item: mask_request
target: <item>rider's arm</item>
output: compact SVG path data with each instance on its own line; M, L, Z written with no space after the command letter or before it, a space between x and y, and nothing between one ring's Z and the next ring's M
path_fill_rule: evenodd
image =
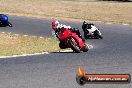
M58 28L55 32L56 37L60 40L59 35L60 28Z

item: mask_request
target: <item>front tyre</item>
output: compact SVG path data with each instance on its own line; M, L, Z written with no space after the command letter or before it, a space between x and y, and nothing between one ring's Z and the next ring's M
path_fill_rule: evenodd
M103 39L103 37L101 35L97 34L97 38Z
M77 53L81 53L79 52L81 51L77 41L75 38L71 37L72 38L68 39L68 43L72 50Z
M97 39L98 38L103 39L103 38L99 33L97 30L94 32L94 37L95 35Z
M84 44L83 50L81 51L86 52L89 50L88 45Z
M100 39L104 39L103 38L100 34L99 37Z

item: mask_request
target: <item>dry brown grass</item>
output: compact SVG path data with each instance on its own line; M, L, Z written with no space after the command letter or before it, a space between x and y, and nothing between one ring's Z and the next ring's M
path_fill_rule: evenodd
M104 2L100 1L96 2L90 2L87 0L1 0L0 3L0 12L5 13L11 13L18 14L29 15L49 17L62 18L67 18L78 19L92 21L101 21L106 22L123 23L132 23L132 7L131 3L112 2Z
M0 31L0 56L14 55L27 54L37 53L46 52L51 52L60 51L60 47L59 49L58 44L59 42L51 38L41 38L37 37L25 36L21 35L17 36L13 34L1 33Z

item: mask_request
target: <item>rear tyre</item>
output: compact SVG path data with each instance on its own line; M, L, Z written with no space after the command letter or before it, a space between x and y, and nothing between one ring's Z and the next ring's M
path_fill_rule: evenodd
M72 36L69 40L68 38L68 43L72 50L77 53L81 53L79 52L81 51L77 41L76 42L76 38L75 40Z

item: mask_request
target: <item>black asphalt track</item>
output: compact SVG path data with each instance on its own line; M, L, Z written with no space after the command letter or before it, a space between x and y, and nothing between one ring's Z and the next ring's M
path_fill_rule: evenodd
M128 84L87 84L83 86L78 85L75 78L76 76L76 71L78 66L80 65L84 67L89 74L112 74L110 73L117 74L132 74L132 26L128 26L120 25L109 24L95 23L102 33L104 39L96 39L86 40L87 43L93 45L93 49L90 49L87 53L83 53L62 52L58 53L56 52L42 55L30 56L21 57L9 58L1 58L0 61L0 88L130 88L132 87L132 83ZM51 20L44 19L40 19L28 17L24 17L10 16L11 17L10 19L13 24L13 28L5 27L7 28L0 27L0 30L3 31L21 34L26 34L36 36L52 37L51 35L51 31L52 31L50 26L51 22ZM81 28L81 22L61 21L62 23L72 25L70 26Z

